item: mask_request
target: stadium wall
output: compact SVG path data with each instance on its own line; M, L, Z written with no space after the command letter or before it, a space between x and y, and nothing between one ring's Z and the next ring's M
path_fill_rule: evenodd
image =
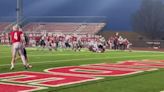
M97 34L104 36L107 41L109 38L109 37L113 36L117 33L115 32L119 32L119 35L123 37L123 38L127 38L133 45L132 44L133 47L142 48L155 48L153 47L157 48L155 47L160 48L164 48L164 40L162 39L156 40L152 40L145 36L135 32L120 31L119 30L115 31L114 31L108 30L110 31L102 31Z

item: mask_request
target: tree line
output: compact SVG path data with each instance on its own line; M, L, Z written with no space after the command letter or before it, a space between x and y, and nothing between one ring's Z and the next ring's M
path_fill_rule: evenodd
M142 0L142 2L139 9L133 14L132 19L132 27L134 31L139 33L149 38L150 39L154 40L159 39L163 39L164 41L164 1L160 0ZM162 36L163 33L163 37ZM160 38L161 36L162 38Z

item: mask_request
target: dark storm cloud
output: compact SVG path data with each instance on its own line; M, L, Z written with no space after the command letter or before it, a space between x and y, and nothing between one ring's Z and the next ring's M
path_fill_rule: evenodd
M131 15L132 14L137 10L140 4L141 0L24 0L24 15L27 16L107 16L109 20L109 27L112 29L118 29L129 30L131 27L130 23ZM14 16L16 15L15 10L16 4L16 0L0 0L0 12L1 10L0 16Z

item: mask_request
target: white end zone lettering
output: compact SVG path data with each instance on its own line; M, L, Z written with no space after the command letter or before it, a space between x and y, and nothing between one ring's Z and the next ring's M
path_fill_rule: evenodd
M131 74L135 74L140 72L156 70L159 68L164 68L164 61L154 60L147 60L139 61L129 60L131 61L127 61L118 63L114 63L106 64L107 63L99 64L94 64L79 66L70 66L64 67L52 68L44 70L47 73L38 72L22 71L18 72L2 73L0 75L0 92L4 92L4 88L5 89L7 89L5 92L26 92L38 90L45 89L48 87L56 87L66 85L73 84L90 81L96 80L103 79L103 77L112 76L122 76ZM25 84L23 85L21 85L17 83ZM9 82L7 83L1 83L3 82ZM30 86L32 85L38 85L36 86Z
M53 68L45 70L47 72L52 73L56 73L65 74L69 75L69 74L77 76L77 75L80 76L89 76L96 77L101 76L99 77L112 76L121 76L131 74L138 73L142 71L127 70L129 69L125 70L126 69L122 70L123 69L108 68L91 67L87 66L89 67L85 66L71 66L71 67L55 68Z
M22 83L33 84L43 86L55 87L58 86L70 84L79 83L93 80L97 80L101 78L88 77L90 76L86 77L82 76L84 77L79 76L67 75L55 74L45 73L35 72L21 71L23 72L18 72L8 73L0 74L0 77L1 81L7 82Z

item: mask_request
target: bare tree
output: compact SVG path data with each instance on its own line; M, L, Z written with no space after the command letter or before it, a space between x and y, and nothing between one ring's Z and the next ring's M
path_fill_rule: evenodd
M143 0L139 10L133 15L133 21L132 19L133 29L135 31L141 33L152 39L158 39L159 35L163 30L164 33L164 2L163 4L162 0Z

